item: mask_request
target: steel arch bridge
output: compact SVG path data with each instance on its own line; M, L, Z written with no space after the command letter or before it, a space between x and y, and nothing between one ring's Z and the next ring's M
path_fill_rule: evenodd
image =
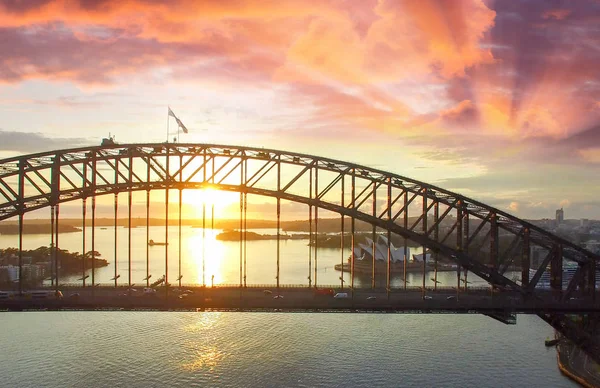
M352 220L352 245L354 245L354 219L372 224L374 236L377 229L388 233L387 288L390 287L391 264L389 243L391 233L417 243L430 253L436 269L438 260L450 260L465 271L469 271L485 280L494 287L519 293L525 298L536 298L539 292L536 287L545 271L550 270L550 286L558 302L564 302L575 294L596 303L596 267L600 257L574 244L502 211L466 197L429 184L392 173L338 160L278 150L224 145L162 143L158 144L118 144L53 151L21 156L0 160L0 221L16 217L19 221L19 245L22 249L23 221L25 214L43 208L51 209L52 226L58 225L60 204L78 200L83 202L84 221L88 197L92 203L92 227L94 223L96 196L129 192L129 217L131 217L131 192L146 191L148 215L150 190L164 190L167 224L169 190L177 190L181 204L181 190L210 188L241 193L240 208L245 210L248 193L276 198L279 231L281 199L308 205L312 227L313 208L315 229L318 233L318 210L323 209L341 215L342 240L344 235L344 216ZM595 357L600 360L600 343L587 325L584 329L565 315L540 311L538 315ZM572 278L565 284L563 277L563 264L577 267ZM518 268L521 273L520 279L509 278L506 272ZM425 269L427 257L423 254L423 289L425 289ZM354 255L351 255L352 288L354 284ZM240 286L245 279L240 265ZM404 260L404 284L406 288L406 260ZM318 259L315 246L315 266Z

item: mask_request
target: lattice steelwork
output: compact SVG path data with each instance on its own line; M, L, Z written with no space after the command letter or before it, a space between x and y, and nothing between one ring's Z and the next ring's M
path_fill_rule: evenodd
M114 194L116 211L117 193L143 191L164 190L168 201L168 190L211 189L240 192L240 210L245 209L247 194L276 197L278 222L280 218L280 200L286 200L306 204L310 210L312 231L314 208L314 228L318 231L318 209L324 209L338 214L342 217L350 217L352 224L352 243L354 247L354 220L361 220L373 225L373 237L378 230L388 232L387 289L391 277L389 235L395 234L419 244L429 253L435 269L439 260L452 261L458 265L457 288L466 288L468 282L461 278L461 271L472 272L497 288L518 292L527 298L536 298L536 287L545 271L550 270L550 285L558 302L564 302L574 295L584 296L594 304L596 291L596 264L600 257L574 244L504 212L447 190L395 174L351 163L308 155L260 148L199 144L127 144L54 151L0 160L0 221L18 216L21 233L24 214L42 208L50 207L53 228L58 228L60 203L83 200L84 221L87 198L92 200L92 227L94 222L96 196ZM564 316L540 311L540 316L592 354L600 355L600 343ZM564 261L577 266L574 276L565 286L562 278ZM309 284L317 285L318 250L314 249L315 274L309 277ZM504 273L520 268L521 279L509 279ZM428 256L423 254L423 291L426 287L425 276ZM240 285L246 281L240 262ZM240 220L240 234L245 228L245 218ZM354 262L352 258L352 288L354 284ZM530 267L535 264L533 274L530 278ZM279 249L277 279L279 285ZM437 287L437 269L433 281ZM165 249L166 269L169 258ZM240 244L240 255L246 247ZM406 267L403 281L406 288Z

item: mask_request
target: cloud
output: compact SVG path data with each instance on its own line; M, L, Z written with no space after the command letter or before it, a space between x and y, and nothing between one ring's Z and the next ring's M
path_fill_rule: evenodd
M321 17L311 21L306 32L302 33L289 49L286 65L278 75L281 79L307 82L307 76L316 81L323 76L344 83L395 82L405 79L420 78L438 74L446 78L463 75L467 68L481 64L494 62L490 50L480 47L480 40L485 32L493 26L495 13L478 0L458 2L433 1L403 2L392 0L382 0L374 7L373 12L377 16L363 35L357 30L352 20L344 17Z
M0 151L10 151L24 153L29 153L82 146L89 143L88 140L81 138L56 138L48 137L40 133L36 133L9 131L0 130Z
M469 126L476 123L479 115L477 109L473 103L469 100L463 100L457 105L453 107L443 111L440 114L443 121L452 126L462 127Z
M562 20L564 19L570 15L572 11L568 9L553 9L543 12L542 17L544 19L549 19Z
M571 3L558 13L543 1L495 2L495 8L497 12L496 26L490 33L493 54L502 65L490 69L494 85L505 86L510 94L510 108L509 113L512 125L528 134L536 126L534 134L564 137L575 132L599 119L599 117L583 113L592 101L596 101L600 89L591 86L588 81L594 81L597 67L600 63L600 48L597 44L597 16L600 11L600 4L585 0ZM539 15L555 15L545 19ZM573 42L578 42L576 50Z
M215 90L227 111L238 110L240 95L251 88L269 93L282 116L272 114L273 107L258 99L235 124L262 125L306 139L324 138L363 141L385 134L424 159L450 165L460 164L475 175L500 168L494 177L480 179L503 191L494 179L514 180L529 177L532 181L519 183L519 189L533 182L541 187L559 187L538 177L539 173L518 172L517 167L554 174L548 163L588 166L598 162L600 111L600 82L596 79L600 61L600 47L597 42L599 3L588 0L566 3L559 8L540 0L495 2L476 0L454 1L429 0L417 1L383 0L348 1L236 0L211 1L157 0L7 0L0 3L0 82L5 90L33 79L42 82L69 82L76 88L95 86L129 89L134 93L160 92L174 84ZM49 103L81 109L93 107L95 102L66 95ZM454 182L460 188L478 188L484 195L491 190L480 182ZM43 104L47 101L37 96L11 96L16 101ZM263 115L272 120L267 124L252 117ZM510 165L513 171L496 167ZM154 82L156 89L145 87Z
M280 78L308 77L322 76L351 83L414 77L415 73L427 75L437 71L447 77L463 73L466 68L491 61L491 53L478 45L483 33L493 26L494 13L479 0L464 1L459 4L436 1L425 1L418 4L388 0L376 3L372 0L358 4L335 1L284 1L232 0L216 2L167 1L67 0L23 2L8 1L0 5L0 22L4 27L6 46L24 47L18 52L8 51L5 62L6 71L0 77L9 81L17 81L28 75L74 79L80 82L94 82L91 78L80 73L97 73L96 82L108 81L117 72L131 73L129 63L142 70L197 57L198 51L210 51L213 57L232 59L270 55L285 59L285 66L278 72ZM58 63L46 70L38 63L25 63L19 54ZM48 50L36 41L41 33ZM132 53L123 52L121 46L132 46ZM94 63L90 60L99 56L104 59ZM77 58L72 52L84 50ZM23 65L31 71L18 71ZM83 41L91 46L84 49ZM117 62L117 53L123 59ZM72 61L74 66L64 66Z
M588 148L579 150L579 155L587 162L595 164L600 164L600 147L596 148Z
M589 201L589 194L600 190L600 183L589 178L598 171L596 167L574 169L570 166L539 165L532 168L525 168L520 162L518 167L507 165L490 169L479 175L460 178L449 178L439 182L440 186L450 190L470 196L483 202L500 203L499 207L506 208L514 201L522 205L519 210L520 214L527 214L531 206L526 204L540 203L558 205L567 198L571 204ZM580 189L585 183L585 190ZM566 201L563 205L568 206Z
M559 206L562 208L567 208L571 205L571 201L567 199L564 199L559 202Z
M540 201L534 202L526 202L499 200L496 198L487 198L485 202L499 209L505 209L514 214L518 217L524 219L554 219L555 215L555 210L559 209L561 205L557 206L556 202L549 203ZM591 218L589 214L596 214L600 209L600 202L590 202L582 201L571 203L568 208L564 207L566 219L572 219ZM514 202L518 204L518 210L510 209Z
M519 208L520 206L519 202L513 201L508 205L507 209L512 212L517 213L519 212Z
M470 163L475 163L476 159L467 153L465 149L455 148L439 148L439 149L420 152L419 156L431 161L440 162L446 165L457 165L464 166Z
M155 40L130 37L120 37L114 40L105 39L86 41L64 26L55 24L31 28L0 28L0 49L3 53L0 70L0 80L7 82L16 82L34 78L55 80L66 79L87 84L97 84L112 83L128 74L136 74L142 70L163 67L170 63L192 58L198 60L223 53L224 37L215 35L211 41L203 43L180 43L164 44ZM112 35L119 32L107 30L107 34Z

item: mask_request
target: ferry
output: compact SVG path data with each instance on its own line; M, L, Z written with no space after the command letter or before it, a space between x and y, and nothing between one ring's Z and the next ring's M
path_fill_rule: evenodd
M151 238L148 242L148 245L151 246L165 246L169 244L165 242L156 242L152 239Z

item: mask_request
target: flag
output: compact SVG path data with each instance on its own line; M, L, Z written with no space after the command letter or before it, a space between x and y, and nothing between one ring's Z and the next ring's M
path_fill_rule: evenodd
M177 122L179 127L183 130L183 132L187 134L188 132L188 130L182 122L177 118L175 118L176 122Z
M183 132L187 134L188 133L188 129L187 128L181 121L173 112L169 106L168 111L168 115L173 117L176 121L178 125L179 128L182 129Z

